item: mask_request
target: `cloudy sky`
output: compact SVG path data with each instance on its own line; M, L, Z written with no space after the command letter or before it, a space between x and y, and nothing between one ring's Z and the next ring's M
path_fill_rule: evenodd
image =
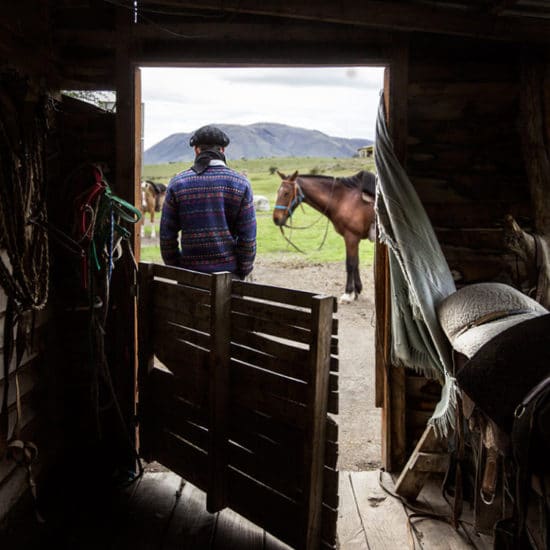
M251 124L258 122L272 122L321 131L331 136L353 138L373 138L376 114L383 78L383 68L336 67L329 68L142 68L142 94L144 106L144 148L147 149L173 133L192 131L203 125L211 123Z

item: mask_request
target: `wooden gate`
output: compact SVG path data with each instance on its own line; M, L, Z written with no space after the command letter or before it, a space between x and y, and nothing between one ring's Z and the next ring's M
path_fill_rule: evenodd
M139 290L139 384L140 454L147 460L156 460L206 492L208 511L213 512L229 507L294 548L312 550L335 547L338 500L337 443L337 425L326 413L338 413L338 376L336 303L334 297L318 296L311 293L236 281L227 272L210 275L153 264L141 263Z

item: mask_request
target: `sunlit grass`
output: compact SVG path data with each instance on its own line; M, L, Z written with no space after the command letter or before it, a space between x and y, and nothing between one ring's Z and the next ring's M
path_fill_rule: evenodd
M316 173L321 175L342 176L350 176L361 170L374 170L374 163L372 159L349 158L269 158L260 159L228 161L229 166L246 174L251 182L255 196L265 196L269 202L270 210L257 212L257 242L258 256L276 260L297 261L309 263L341 262L345 260L344 239L336 233L326 217L306 205L297 209L291 221L295 229L284 228L284 236L272 220L272 213L278 188L281 180L275 170L291 175L296 169L302 174ZM189 167L191 162L144 166L142 177L167 184L173 175ZM360 244L360 261L363 266L372 265L374 253L373 243L364 239ZM159 246L143 246L141 250L141 260L146 261L161 262ZM287 239L303 252L298 252ZM148 235L148 226L144 230Z

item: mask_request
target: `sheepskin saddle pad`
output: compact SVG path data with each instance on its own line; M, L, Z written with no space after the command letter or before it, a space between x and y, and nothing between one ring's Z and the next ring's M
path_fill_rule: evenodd
M451 294L440 303L437 308L438 319L442 328L453 348L468 358L472 358L481 347L502 332L513 326L523 322L550 313L542 305L513 287L502 283L488 282L468 285Z

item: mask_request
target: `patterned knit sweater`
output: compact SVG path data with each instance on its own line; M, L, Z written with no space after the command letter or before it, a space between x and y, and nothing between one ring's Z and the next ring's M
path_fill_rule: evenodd
M220 163L209 166L207 170L200 175L189 169L173 177L168 186L162 212L160 227L160 245L162 257L166 264L202 272L230 271L242 279L252 271L256 253L256 221L252 189L246 177ZM178 232L180 239L178 244Z

